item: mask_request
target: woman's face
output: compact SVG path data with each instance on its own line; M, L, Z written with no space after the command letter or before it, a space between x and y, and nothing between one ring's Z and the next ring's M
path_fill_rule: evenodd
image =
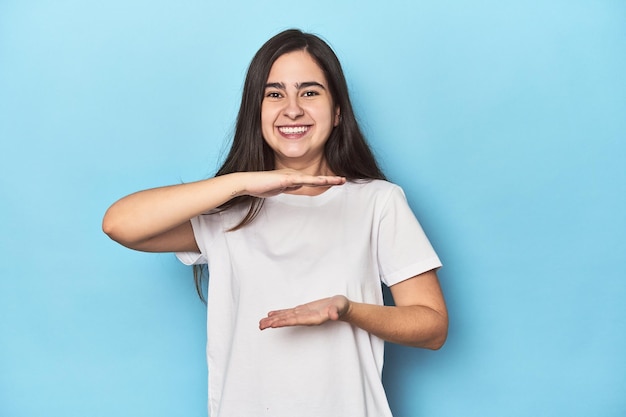
M325 167L324 146L332 130L339 123L339 109L335 106L329 90L326 78L321 69L306 51L296 51L282 55L276 60L271 68L267 81L261 109L261 120L263 137L276 155L276 168L290 168L308 171L313 174L319 174Z

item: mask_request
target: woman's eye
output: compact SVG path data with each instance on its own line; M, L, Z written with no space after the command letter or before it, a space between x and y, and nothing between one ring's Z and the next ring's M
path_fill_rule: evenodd
M307 91L303 93L304 98L305 97L313 97L319 95L319 93L315 91Z
M269 98L280 98L281 96L282 95L278 92L268 92L267 94L266 92L266 97Z

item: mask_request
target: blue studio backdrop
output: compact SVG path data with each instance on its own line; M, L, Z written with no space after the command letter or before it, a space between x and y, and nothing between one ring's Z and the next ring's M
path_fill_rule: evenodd
M452 320L447 344L437 352L387 345L384 381L396 417L521 416L626 416L626 91L626 2L615 0L352 1L319 0L314 3L188 0L34 1L0 0L0 417L206 416L205 308L195 295L191 271L169 254L147 254L126 250L101 233L102 214L115 199L141 189L211 177L224 154L233 128L245 71L253 53L272 35L291 26L316 33L328 40L342 60L359 120L389 177L405 189L410 203L445 264L439 273Z

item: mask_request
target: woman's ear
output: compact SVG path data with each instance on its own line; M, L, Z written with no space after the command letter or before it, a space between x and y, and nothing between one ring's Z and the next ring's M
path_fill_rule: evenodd
M341 116L340 107L338 106L336 106L335 111L334 123L333 125L334 127L338 126L338 125L340 121L340 114Z

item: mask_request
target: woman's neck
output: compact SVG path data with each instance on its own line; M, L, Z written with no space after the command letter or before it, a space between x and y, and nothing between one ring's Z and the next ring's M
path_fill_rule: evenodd
M277 158L276 160L275 167L276 170L283 169L290 169L298 171L305 174L316 176L331 176L335 175L327 164L325 159L307 163L295 161L282 161Z

